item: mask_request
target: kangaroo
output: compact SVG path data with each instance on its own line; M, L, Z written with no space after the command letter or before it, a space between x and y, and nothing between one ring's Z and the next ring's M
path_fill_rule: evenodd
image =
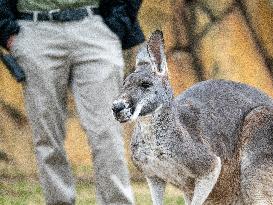
M136 59L136 70L125 79L121 94L113 103L112 109L116 119L120 122L137 121L131 143L132 159L135 165L144 173L150 189L153 205L163 205L164 191L166 183L170 183L177 187L183 192L185 203L189 205L217 204L222 205L266 205L273 204L273 100L260 90L244 84L225 80L208 80L196 84L175 98L168 79L168 71L164 49L163 35L161 31L155 31L145 45L140 49Z

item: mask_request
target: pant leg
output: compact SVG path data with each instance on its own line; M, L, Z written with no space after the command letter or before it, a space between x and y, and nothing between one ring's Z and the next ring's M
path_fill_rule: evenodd
M97 201L99 205L111 205L134 204L134 199L129 180L129 174L125 160L124 147L120 124L114 119L111 108L113 100L118 95L123 76L123 60L121 46L117 36L110 31L99 16L91 16L80 23L76 26L74 25L71 33L71 37L77 39L74 48L80 48L74 51L73 59L74 59L72 80L72 86L77 108L82 124L88 135L93 154L93 159L95 174Z
M66 109L66 97L68 77L69 71L66 60L67 56L67 51L65 47L67 43L62 35L62 26L48 22L40 22L36 23L23 21L20 22L22 29L15 41L15 44L12 50L13 55L17 58L18 62L25 70L27 79L24 85L24 93L27 112L33 132L34 145L39 171L40 180L45 196L47 204L74 204L75 196L74 184L70 168L64 148Z

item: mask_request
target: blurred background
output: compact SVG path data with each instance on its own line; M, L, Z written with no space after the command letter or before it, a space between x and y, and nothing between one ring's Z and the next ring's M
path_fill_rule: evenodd
M160 29L164 32L170 79L176 95L182 92L195 83L209 79L228 79L243 82L258 88L273 97L273 0L267 0L148 0L144 0L139 17L143 29L147 38L154 29ZM21 193L7 182L21 183L17 180L29 180L37 186L39 197L41 195L37 179L36 166L30 128L28 124L25 111L21 85L15 82L0 62L0 171L0 204L16 204L6 199L1 202L1 195L7 195ZM73 97L69 97L69 118L67 122L67 132L66 147L76 178L83 183L92 182L92 161L86 137L79 123L74 107ZM132 178L135 181L142 181L143 177L131 163L129 145L132 125L124 125L124 138L126 146L127 156ZM126 75L133 71L136 48L124 52L126 64L125 71ZM167 204L182 204L181 194L176 190L170 189L170 198L176 197L174 201L170 200ZM39 204L43 202L20 201L18 204ZM28 190L28 185L23 183L21 191ZM148 204L151 202L137 202L141 204ZM142 185L138 184L140 190Z

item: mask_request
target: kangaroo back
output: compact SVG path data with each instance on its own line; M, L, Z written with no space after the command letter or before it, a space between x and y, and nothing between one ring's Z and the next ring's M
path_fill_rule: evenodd
M231 81L219 80L211 80L199 83L187 90L175 99L178 109L180 121L187 127L189 132L193 135L201 135L211 146L214 151L220 156L226 158L231 157L234 152L239 141L241 129L246 115L253 109L260 106L273 106L273 100L260 90L244 84Z

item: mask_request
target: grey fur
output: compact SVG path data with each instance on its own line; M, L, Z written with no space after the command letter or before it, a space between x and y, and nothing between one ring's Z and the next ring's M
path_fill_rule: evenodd
M148 43L140 50L137 58L136 71L127 77L124 82L123 91L119 98L114 102L114 109L118 104L126 102L124 109L114 112L117 119L122 122L129 121L138 105L143 103L136 125L131 144L132 157L135 164L147 177L151 191L154 205L163 205L163 195L165 183L169 182L182 190L187 204L191 205L212 204L228 205L233 204L243 204L247 205L258 204L273 204L273 100L261 91L245 84L222 80L209 80L196 84L175 98L168 80L166 58L162 55L163 39L161 32L157 31L152 34Z

